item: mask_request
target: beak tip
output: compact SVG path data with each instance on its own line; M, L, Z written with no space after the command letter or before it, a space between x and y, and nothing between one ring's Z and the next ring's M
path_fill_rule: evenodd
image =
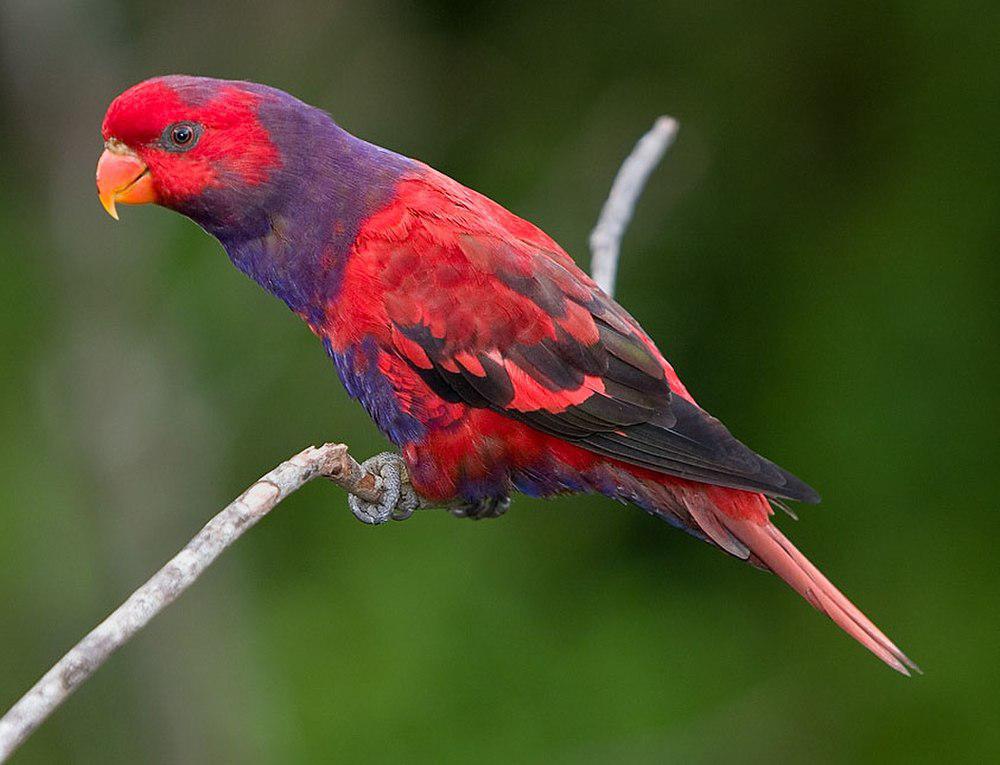
M119 218L116 208L114 197L105 197L102 195L100 199L102 205L110 217L117 221Z

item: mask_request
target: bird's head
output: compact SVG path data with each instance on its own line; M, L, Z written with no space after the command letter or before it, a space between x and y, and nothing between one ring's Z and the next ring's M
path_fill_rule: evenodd
M251 83L175 75L151 79L135 85L116 98L107 110L102 130L106 148L97 165L97 184L100 200L111 217L118 218L116 205L156 203L188 215L206 227L220 229L239 225L281 191L282 181L294 159L274 140L275 127L296 134L295 123L302 123L311 108L280 91Z

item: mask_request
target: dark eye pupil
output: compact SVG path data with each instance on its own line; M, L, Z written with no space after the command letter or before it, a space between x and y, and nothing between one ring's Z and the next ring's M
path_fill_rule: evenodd
M176 144L181 145L189 143L193 136L193 132L191 128L187 126L176 126L172 132L172 139Z

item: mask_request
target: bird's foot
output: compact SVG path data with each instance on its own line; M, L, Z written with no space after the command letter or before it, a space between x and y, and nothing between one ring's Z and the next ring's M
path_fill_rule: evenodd
M498 518L506 512L510 505L510 497L491 497L482 499L473 503L463 503L451 506L449 510L454 516L476 520Z
M356 518L366 524L381 524L393 520L406 520L422 505L420 498L409 483L405 464L400 455L389 452L382 452L361 463L361 469L375 477L375 490L381 493L378 503L364 500L352 494L348 495L349 507Z

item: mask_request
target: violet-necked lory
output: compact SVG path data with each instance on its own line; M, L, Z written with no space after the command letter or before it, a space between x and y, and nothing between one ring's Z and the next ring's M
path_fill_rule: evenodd
M299 315L322 342L349 394L360 401L383 433L399 448L410 483L424 503L449 506L458 514L486 518L503 512L513 491L541 498L579 492L600 494L634 505L743 560L772 571L887 664L905 675L916 666L806 559L771 522L772 503L819 500L813 488L748 448L697 403L648 335L622 307L599 288L549 235L487 198L422 163L353 137L323 112L277 89L252 83L170 75L141 82L112 101L103 124L104 151L96 170L100 200L115 218L115 203L157 203L189 217L220 241L234 264ZM399 508L355 503L355 513L368 522L387 521Z

